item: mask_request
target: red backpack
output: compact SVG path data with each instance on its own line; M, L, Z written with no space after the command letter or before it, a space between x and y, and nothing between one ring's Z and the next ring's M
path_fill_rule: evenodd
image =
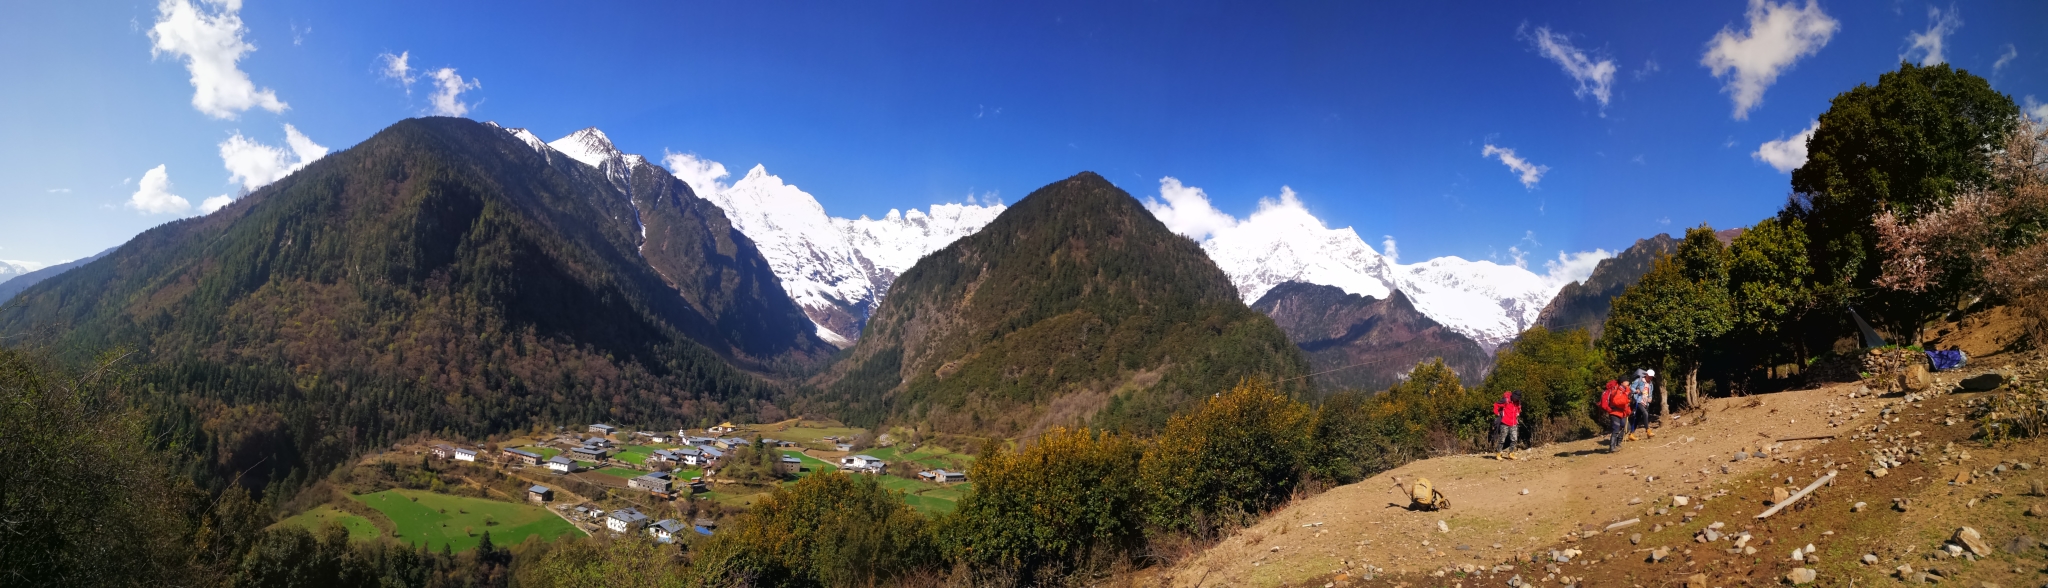
M1623 416L1629 413L1631 409L1627 389L1611 379L1607 384L1600 400L1599 407L1610 415Z

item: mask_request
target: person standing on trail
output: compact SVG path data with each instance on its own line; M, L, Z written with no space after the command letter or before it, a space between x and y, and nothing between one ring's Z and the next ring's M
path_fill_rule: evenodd
M1610 433L1609 438L1609 454L1618 452L1624 437L1628 419L1632 411L1629 390L1616 380L1609 380L1601 394L1597 407L1608 416Z
M1502 401L1493 405L1493 412L1496 418L1496 425L1500 430L1501 446L1496 455L1496 459L1513 459L1515 447L1518 441L1518 432L1519 416L1523 405L1518 391L1504 392Z
M1637 370L1637 377L1628 385L1633 417L1627 439L1631 441L1636 440L1635 432L1639 427L1649 439L1654 437L1654 431L1650 425L1650 409L1654 387L1651 382L1655 375L1654 369Z

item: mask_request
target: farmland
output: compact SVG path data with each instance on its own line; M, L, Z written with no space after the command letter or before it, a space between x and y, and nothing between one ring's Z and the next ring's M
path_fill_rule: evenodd
M579 533L570 523L540 508L527 505L401 489L351 497L382 513L396 527L398 540L415 545L423 544L433 551L447 545L457 551L466 551L475 548L484 532L489 532L496 545L514 545L533 535L548 540Z
M344 511L332 505L323 505L280 521L275 527L299 526L311 531L316 531L329 524L338 524L347 530L351 541L370 540L382 535L383 531L373 522L365 517Z

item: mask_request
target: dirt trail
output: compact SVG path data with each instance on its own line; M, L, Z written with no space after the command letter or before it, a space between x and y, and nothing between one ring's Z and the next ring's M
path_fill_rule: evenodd
M1293 584L1346 572L1416 573L1462 564L1489 566L1518 558L1526 563L1531 552L1557 544L1567 532L1635 517L1671 495L1704 496L1739 478L1766 470L1804 485L1822 473L1818 464L1798 466L1800 454L1829 440L1786 441L1767 456L1730 462L1736 452L1755 452L1779 439L1837 434L1846 439L1852 425L1875 422L1877 401L1852 383L1813 390L1709 401L1704 423L1677 422L1651 439L1628 442L1619 454L1602 453L1604 438L1547 446L1528 451L1521 461L1498 461L1489 456L1457 456L1418 461L1355 484L1340 487L1282 509L1183 564L1158 571L1159 584L1177 586L1268 586ZM1395 482L1428 477L1454 504L1445 512L1413 512Z

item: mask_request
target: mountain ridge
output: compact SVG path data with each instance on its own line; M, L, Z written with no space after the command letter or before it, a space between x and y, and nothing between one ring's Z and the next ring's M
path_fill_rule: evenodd
M1419 363L1439 356L1466 381L1483 379L1492 361L1481 345L1433 320L1417 309L1403 292L1394 289L1385 299L1351 294L1338 287L1291 281L1270 288L1251 308L1270 317L1307 356L1319 387L1327 392L1343 389L1377 391L1399 382Z

